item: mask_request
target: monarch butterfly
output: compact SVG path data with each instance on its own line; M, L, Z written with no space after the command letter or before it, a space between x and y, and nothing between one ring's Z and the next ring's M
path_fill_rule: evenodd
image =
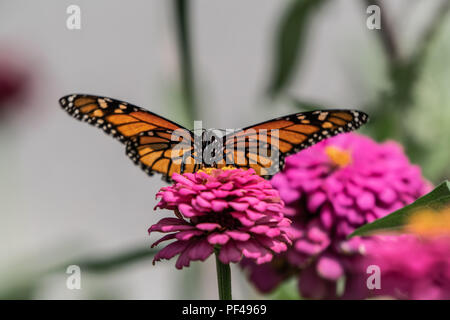
M173 122L144 109L125 102L105 97L81 94L73 94L62 97L59 102L64 110L77 119L85 121L102 129L126 145L126 154L148 174L160 173L166 181L170 182L173 173L194 172L205 166L221 168L231 163L238 168L252 168L261 176L267 179L278 171L283 169L285 157L308 147L326 138L345 132L355 130L368 120L367 114L356 110L328 110L297 113L267 121L248 127L230 132L222 130L211 135L211 131L202 129L201 133L188 130ZM209 158L201 158L208 149L212 150Z

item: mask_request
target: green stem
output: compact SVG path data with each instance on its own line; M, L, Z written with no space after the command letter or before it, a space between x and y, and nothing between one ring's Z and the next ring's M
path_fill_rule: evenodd
M189 116L192 121L197 118L197 109L196 111L197 104L195 90L195 81L191 50L191 38L189 26L190 26L189 19L189 0L174 0L174 4L176 27L178 45L181 74L181 78L184 102Z
M232 300L231 285L231 276L230 265L228 264L223 264L219 259L219 253L217 250L215 254L216 258L216 265L218 284L219 299L222 300Z

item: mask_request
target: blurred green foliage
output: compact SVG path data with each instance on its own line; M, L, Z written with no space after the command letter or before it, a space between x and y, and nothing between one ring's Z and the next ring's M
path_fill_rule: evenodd
M47 253L47 256L54 256L55 260L49 260L43 265L32 260L21 262L17 268L13 268L9 277L13 278L13 281L8 281L8 283L0 288L0 300L5 299L32 299L37 291L43 279L48 276L54 274L65 275L67 267L71 265L77 265L83 273L99 273L114 272L121 268L127 267L144 260L150 260L158 250L151 249L146 246L144 247L127 249L122 252L116 253L108 256L96 257L87 257L58 259L60 256L59 252L52 254ZM30 268L25 266L31 266Z
M429 193L421 197L411 204L400 209L382 218L378 219L355 230L349 237L365 235L374 233L378 231L390 231L403 229L412 215L421 210L426 209L439 210L450 205L450 181L445 181Z
M281 93L284 88L288 85L290 80L298 67L300 66L302 56L306 43L311 20L317 10L322 4L328 0L295 0L290 2L283 15L280 21L278 29L276 33L276 38L274 48L274 59L272 75L270 77L270 83L268 89L268 93L273 96Z
M276 300L297 300L301 299L298 288L298 279L294 278L290 278L290 279L281 283L273 292L268 295L269 299Z
M450 118L450 69L448 61L450 54L450 44L447 39L450 32L450 23L445 19L450 8L450 1L444 0L424 30L412 53L404 56L399 55L399 45L389 22L384 21L381 30L375 30L384 49L387 71L388 84L370 101L362 108L370 114L372 120L364 131L378 140L393 139L401 142L412 161L420 164L428 178L438 182L450 174L449 162L448 141L450 134L448 122ZM295 73L300 71L305 50L308 46L309 29L314 18L318 18L319 9L332 1L324 0L290 0L281 16L274 34L272 71L268 80L267 95L273 98L286 99L300 110L304 111L337 106L322 106L312 101L304 101L299 97L293 97L287 93L288 86ZM192 44L190 6L190 0L172 0L180 68L181 100L176 99L184 108L183 114L187 114L186 124L197 118L199 108L194 68L191 48ZM49 263L49 267L25 277L20 281L0 292L0 298L32 298L41 278L51 273L60 272L69 264L77 264L85 272L107 272L130 265L140 260L151 258L155 252L147 248L138 248L105 258L71 259L70 263L56 264ZM269 298L276 299L298 299L297 280L293 279L281 285ZM185 279L182 293L195 292L201 272L194 268L191 273L182 273ZM362 5L375 4L381 6L380 1L368 0ZM396 213L390 219L403 213Z
M420 165L426 177L434 182L441 181L449 174L449 166L448 139L450 132L448 124L450 120L448 86L450 79L450 70L445 62L450 56L449 42L442 38L450 33L450 27L444 28L450 7L450 1L443 0L424 29L412 53L400 55L399 42L389 20L389 12L383 6L384 2L376 0L366 0L365 5L379 5L382 13L382 28L375 31L384 50L385 65L387 66L386 84L371 101L361 108L370 114L371 121L363 131L378 141L390 139L397 141L403 145L412 162ZM304 101L299 97L292 97L287 92L289 80L300 67L304 52L307 47L307 30L313 18L317 18L316 9L328 3L326 1L293 0L287 5L286 10L281 19L274 43L274 70L269 81L268 95L278 98L288 98L300 111L335 108L337 106L326 106L310 101ZM430 108L430 104L436 97L426 100L424 90L441 97L440 104ZM447 44L445 51L434 48L437 40ZM433 83L430 89L430 79L439 79L439 83ZM440 53L438 60L432 58ZM430 78L430 68L432 73Z

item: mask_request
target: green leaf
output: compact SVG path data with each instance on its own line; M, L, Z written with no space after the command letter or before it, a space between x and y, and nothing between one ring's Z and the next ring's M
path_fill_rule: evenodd
M327 0L293 0L289 5L282 18L276 34L274 67L272 73L268 90L269 94L273 96L281 92L283 88L287 85L300 61L304 48L307 36L307 31L310 26L311 16L316 12L318 7Z
M445 181L437 187L434 190L420 198L411 204L400 209L382 218L378 219L355 230L349 237L365 235L382 230L398 230L403 228L412 214L421 209L428 209L439 210L449 205L450 205L450 181Z

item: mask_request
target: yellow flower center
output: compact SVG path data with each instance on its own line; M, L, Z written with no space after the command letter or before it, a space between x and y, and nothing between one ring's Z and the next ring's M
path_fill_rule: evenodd
M443 234L450 234L450 207L449 207L439 212L434 211L430 209L426 209L412 215L409 219L409 223L406 228L410 232L424 236L433 236Z
M343 167L351 163L352 160L350 152L339 148L334 146L328 146L326 147L325 148L325 152L332 162L332 163L336 165L336 166Z
M209 175L210 175L216 170L221 170L225 171L228 170L232 170L237 169L237 168L230 165L229 166L225 166L220 168L208 167L204 167L198 170L197 172L203 172Z

